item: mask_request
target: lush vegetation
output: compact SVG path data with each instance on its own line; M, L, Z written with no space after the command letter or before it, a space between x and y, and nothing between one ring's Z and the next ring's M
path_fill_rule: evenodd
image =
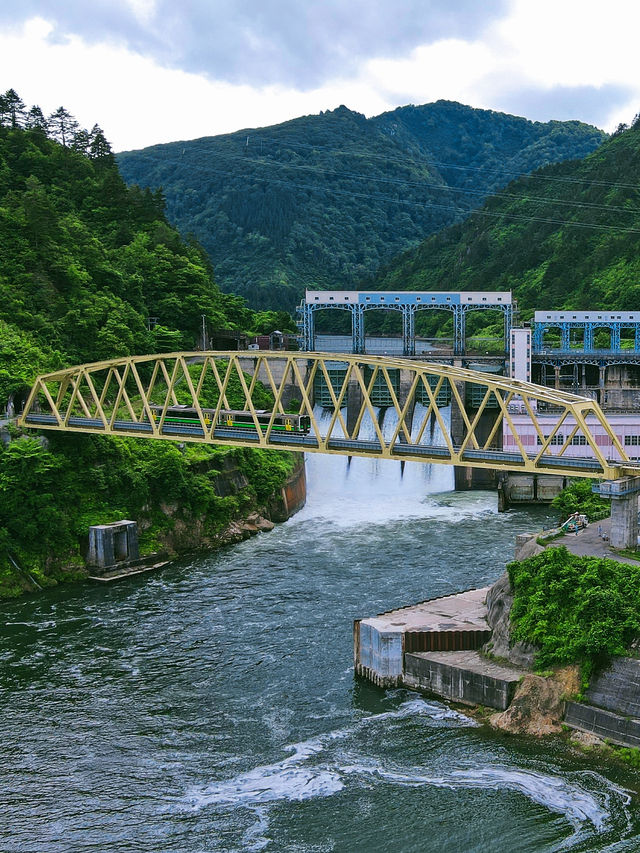
M489 194L509 181L513 174L526 173L542 165L583 156L598 147L605 135L596 128L576 122L536 123L505 114L471 108L452 102L441 101L423 106L406 106L370 119L345 107L270 127L192 141L167 144L117 155L126 180L164 192L170 219L185 234L195 234L209 253L223 290L243 294L255 308L293 309L305 288L350 288L374 275L382 263L446 225L462 219Z
M80 548L90 525L132 518L140 523L142 552L154 551L169 538L178 523L185 527L200 524L198 535L184 537L195 547L201 539L213 540L230 520L266 502L292 470L292 455L266 451L233 450L162 442L55 434L44 444L38 437L23 437L0 449L0 597L19 593L24 587L12 561L44 587L69 574L60 570L61 565L81 565ZM218 475L232 463L247 477L250 485L234 494L220 495L216 488Z
M266 332L291 329L291 317L280 311L251 312L239 296L222 294L215 283L208 259L195 240L185 240L166 222L162 193L126 186L101 129L82 130L63 107L46 120L37 106L28 110L13 90L0 96L0 414L11 400L19 402L37 374L69 364L131 354L193 348L197 344L204 314L208 329ZM0 448L0 595L13 594L22 588L24 578L16 564L43 586L59 575L61 565L80 564L80 540L89 525L133 517L143 524L142 546L149 551L180 522L200 524L202 536L213 536L231 519L251 506L263 504L291 471L291 456L188 445L181 449L172 443L57 435L46 439L14 436L14 440ZM226 496L216 494L216 474L236 465L249 481L248 488ZM229 404L244 408L238 378L228 388ZM255 401L269 408L272 395L258 385ZM204 388L213 398L216 389Z
M640 636L640 566L622 564L609 559L575 556L563 547L546 549L543 553L523 561L510 563L507 568L514 592L514 601L511 613L514 639L532 643L539 647L535 663L540 669L574 663L581 664L586 678L595 669L605 665L611 656L625 653L634 639Z
M553 499L551 506L559 512L561 522L565 520L572 514L578 512L587 515L589 520L596 520L607 516L610 512L610 501L604 499L592 492L592 481L585 479L579 479L572 482Z
M444 230L401 256L380 273L375 282L377 288L439 289L500 290L512 289L517 297L522 319L528 319L534 309L578 309L634 310L640 307L640 211L638 187L640 183L640 123L636 120L631 128L622 128L585 159L545 167L529 177L521 178L487 201L484 207L462 223Z

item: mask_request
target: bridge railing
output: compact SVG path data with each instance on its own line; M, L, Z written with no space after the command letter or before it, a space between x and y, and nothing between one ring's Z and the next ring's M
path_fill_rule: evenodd
M623 446L594 400L500 376L403 358L317 353L234 352L174 353L124 358L73 367L36 378L20 422L25 427L163 439L377 457L534 472L612 478L629 462ZM540 422L540 408L553 408L553 421ZM566 448L580 443L582 457L571 457ZM381 424L380 406L391 413L391 420ZM529 444L521 427L523 416L529 426ZM518 406L519 426L514 423L513 406ZM321 389L324 409L316 403Z

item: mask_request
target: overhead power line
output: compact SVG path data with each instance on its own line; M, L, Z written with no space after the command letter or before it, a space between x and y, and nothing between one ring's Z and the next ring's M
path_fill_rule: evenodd
M513 178L520 178L574 184L587 184L595 186L640 190L640 185L620 182L614 182L538 174L529 172L520 172L504 169L486 169L482 167L467 165L447 163L433 159L426 158L423 164L449 169L480 172L486 174L509 175ZM329 152L338 156L345 156L374 158L406 165L405 161L400 158L395 158L380 154L370 153L352 152L341 149L336 149L329 146L313 145L285 140L286 145L291 148L299 148ZM277 145L281 144L280 140L255 137L262 145ZM556 162L545 164L537 169L560 164Z
M469 215L475 215L526 222L536 222L620 233L640 234L640 228L632 228L600 223L574 221L553 217L542 217L491 211L484 208L472 208L441 204L434 202L422 202L389 196L379 193L367 193L317 185L308 185L273 177L251 174L252 180L313 191L354 197L380 200L404 206L426 209L446 210ZM201 166L190 165L189 169L210 175L237 178L237 173ZM168 158L159 159L150 155L139 154L135 157L152 160L156 164L168 164L185 167L185 161Z
M223 152L216 152L216 156L231 159L240 160L258 165L272 165L277 167L329 175L339 178L350 178L369 182L374 181L381 183L418 188L429 188L437 191L454 192L487 198L500 198L520 201L524 198L519 194L497 191L488 196L486 192L477 189L454 187L427 181L418 181L378 176L372 176L360 173L337 171L319 166L302 164L284 163L280 161L251 158L243 154L235 154ZM552 203L581 208L628 214L633 213L640 213L640 208L631 208L600 204L593 202L585 202L540 196L526 196L525 200L546 203Z

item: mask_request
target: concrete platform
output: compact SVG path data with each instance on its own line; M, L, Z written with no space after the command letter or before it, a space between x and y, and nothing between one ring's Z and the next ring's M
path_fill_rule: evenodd
M354 623L354 665L356 673L364 676L379 686L386 687L401 685L404 671L404 656L407 651L416 652L420 651L478 649L490 638L485 601L489 586L422 602L418 604L386 612L375 617L358 620Z
M569 551L579 556L592 556L605 558L632 565L639 565L638 561L618 554L616 550L612 548L610 543L611 533L611 518L605 518L600 521L590 522L588 527L575 533L568 533L549 543L550 547L565 545ZM607 537L603 539L598 530Z
M525 671L518 668L495 663L481 655L478 651L468 650L464 651L419 653L406 653L403 685L429 691L441 697L467 704L478 704L504 711L510 703L516 687Z
M122 568L117 568L100 575L89 575L89 580L102 583L107 583L142 574L157 570L169 564L170 560L166 560L150 565L139 565Z

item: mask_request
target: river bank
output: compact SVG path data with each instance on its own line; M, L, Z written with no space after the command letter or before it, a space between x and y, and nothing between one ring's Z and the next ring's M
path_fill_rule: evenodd
M3 430L0 457L0 598L10 598L63 583L82 581L92 573L87 563L89 527L128 519L136 522L140 556L155 562L193 551L212 550L240 541L290 517L304 505L306 493L303 457L298 454L140 441L135 439L109 439L91 436L26 436L14 427Z
M619 556L608 547L608 518L593 526L563 537L521 534L516 537L515 558L503 575L492 586L472 589L354 621L354 671L380 687L408 687L471 707L475 716L493 728L512 734L542 736L572 731L571 739L580 746L609 748L607 743L628 750L640 748L640 661L633 651L623 654L632 640L636 649L639 621L631 615L637 610L638 560ZM540 662L580 660L581 664L554 665L542 673ZM622 571L621 561L636 570ZM535 612L526 615L526 607L533 607ZM569 609L569 622L561 608ZM614 604L609 614L607 599Z

